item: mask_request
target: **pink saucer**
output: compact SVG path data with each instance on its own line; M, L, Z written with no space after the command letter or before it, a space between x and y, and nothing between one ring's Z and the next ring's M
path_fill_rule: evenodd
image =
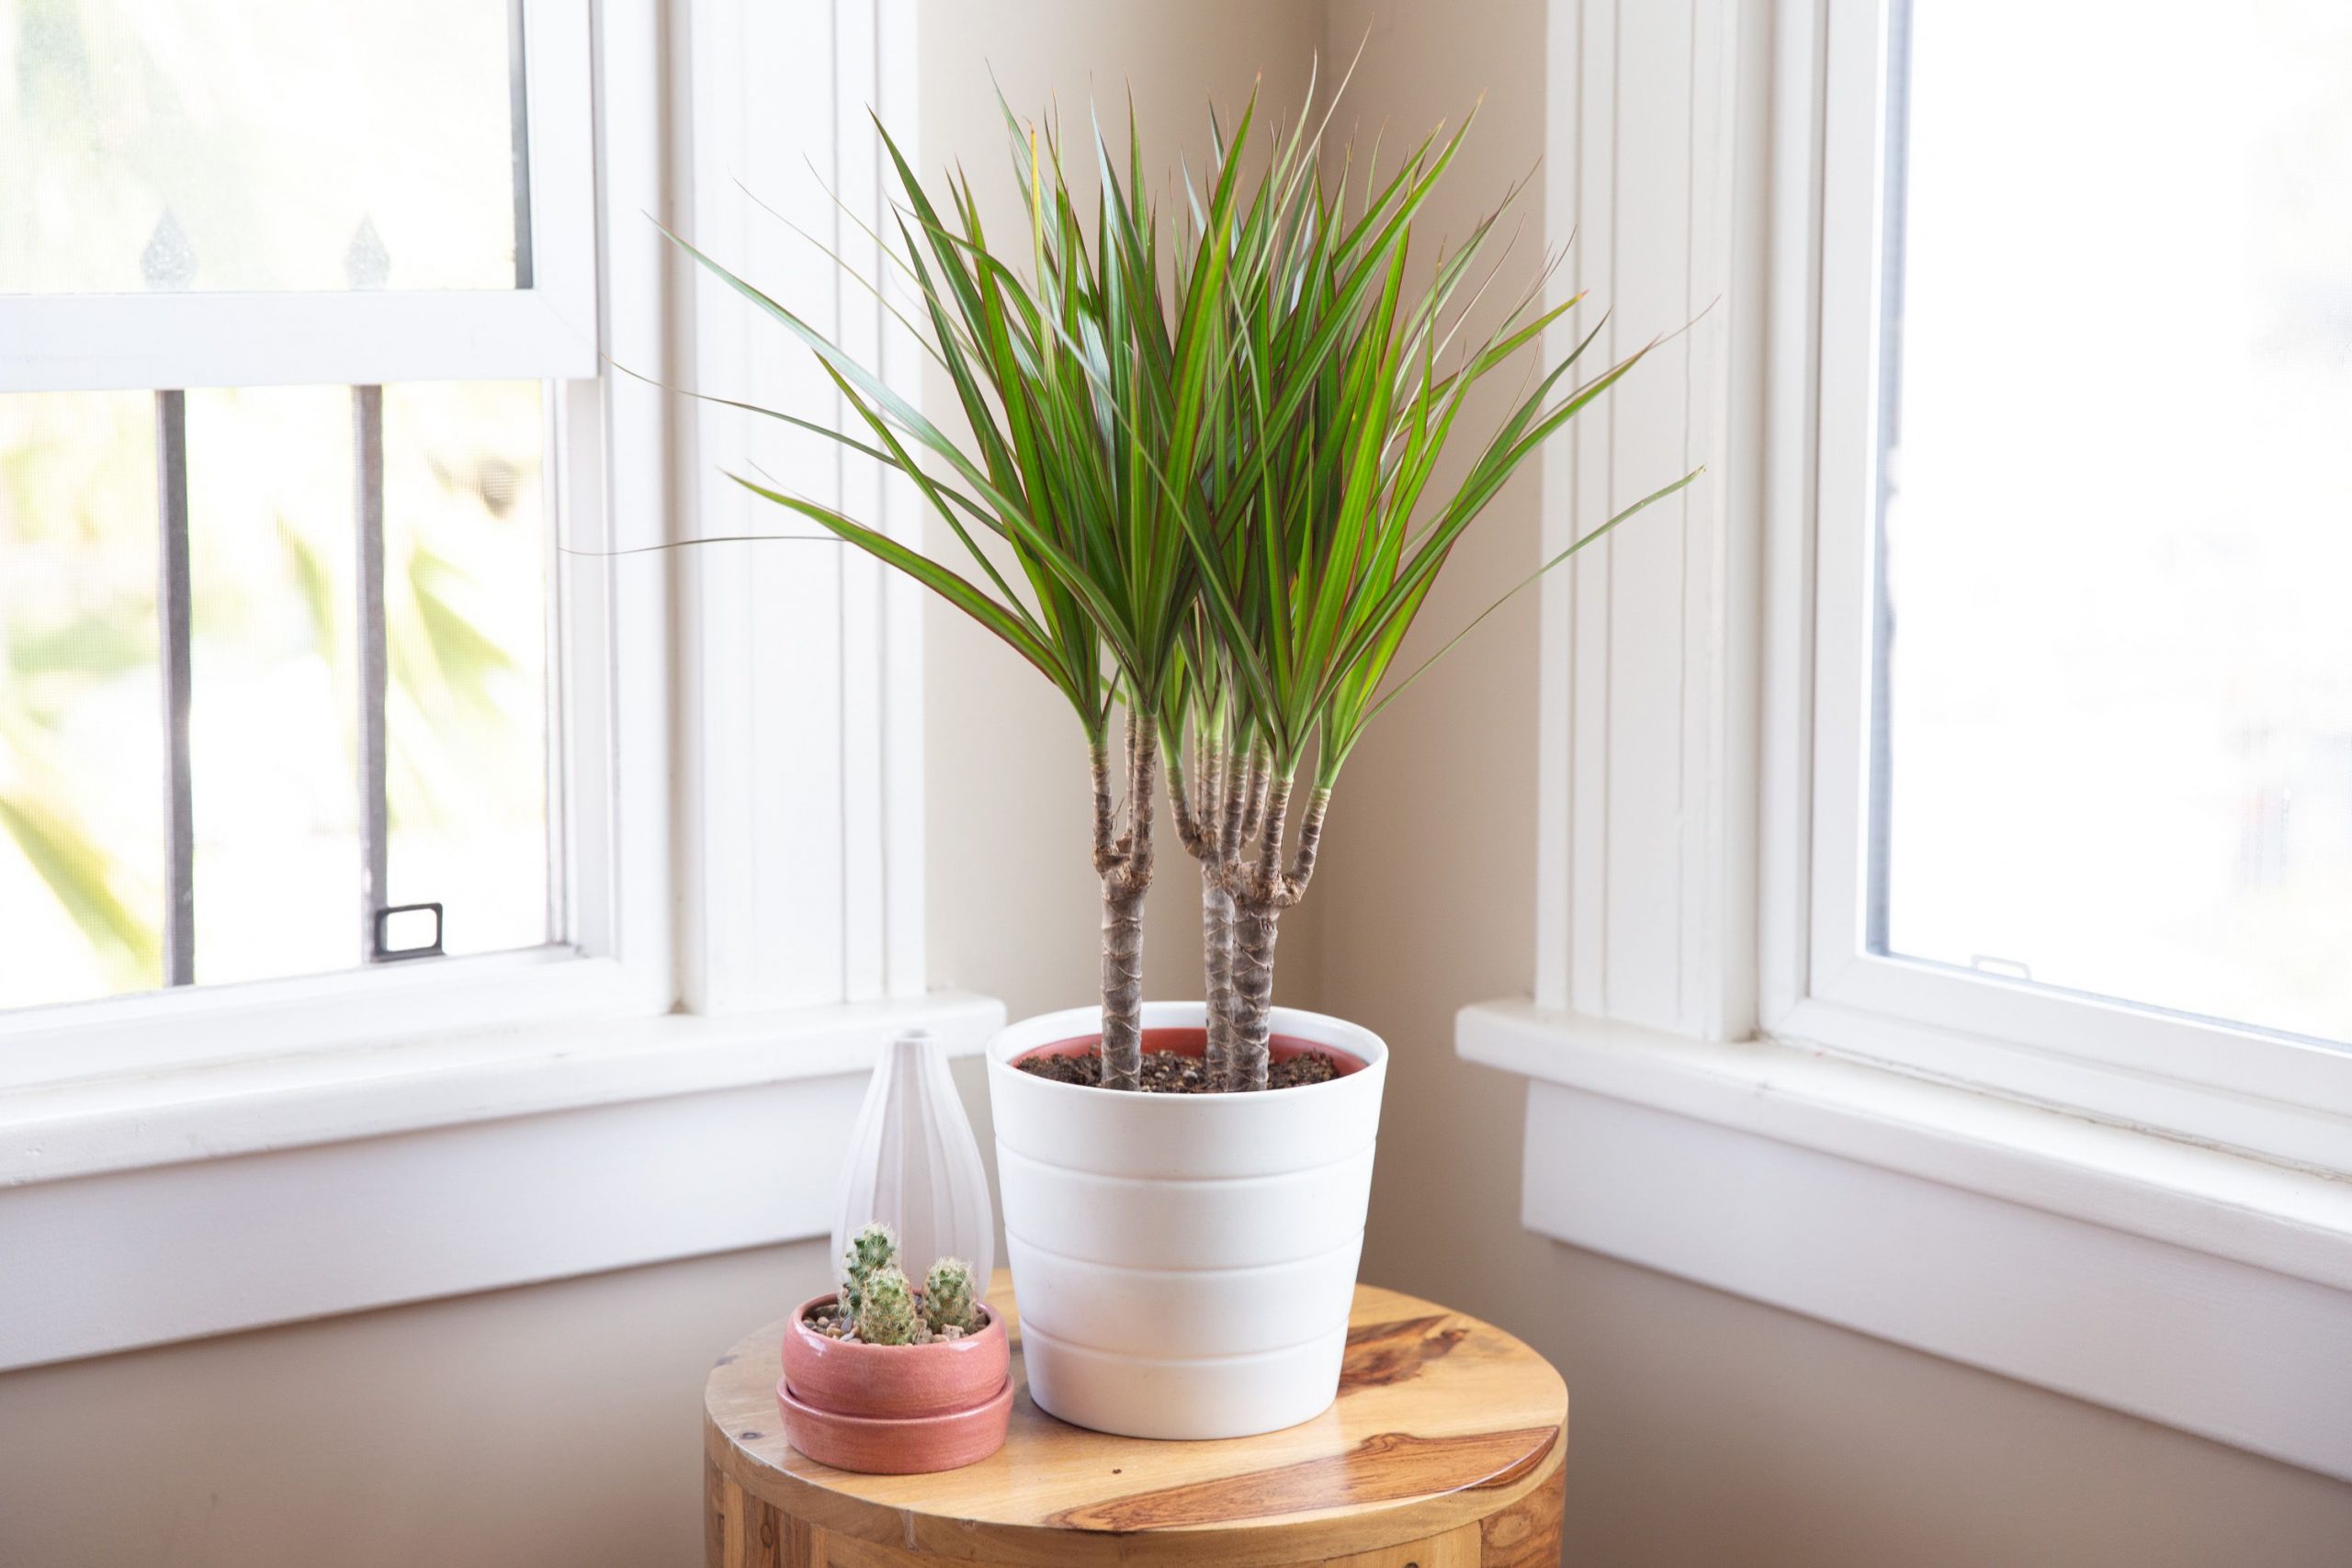
M1005 1441L1013 1393L1009 1376L991 1398L967 1409L942 1415L892 1418L848 1416L816 1408L797 1399L786 1380L779 1380L777 1393L788 1441L805 1455L838 1470L877 1474L926 1473L968 1466L996 1452Z

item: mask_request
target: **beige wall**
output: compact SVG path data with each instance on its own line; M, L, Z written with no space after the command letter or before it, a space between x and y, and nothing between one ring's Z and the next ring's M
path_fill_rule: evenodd
M29 1568L688 1568L700 1562L700 1389L712 1359L750 1326L779 1315L827 1277L824 1243L813 1242L329 1320L0 1376L0 1565Z
M1388 719L1350 766L1313 898L1284 934L1282 998L1350 1014L1396 1046L1365 1275L1452 1302L1512 1327L1560 1363L1574 1391L1569 1560L1600 1568L1663 1564L2322 1564L2352 1559L2352 1488L1528 1235L1516 1225L1521 1087L1453 1057L1450 1016L1464 1001L1526 990L1531 950L1534 604L1499 614ZM75 1564L674 1566L699 1561L697 1397L710 1355L822 1278L821 1247L805 1244L352 1317L0 1377L0 1561L12 1568ZM1270 100L1295 103L1316 43L1371 41L1353 95L1363 117L1414 130L1487 95L1479 130L1453 184L1454 222L1526 169L1542 145L1540 6L1532 0L1371 6L1289 0L1144 5L941 0L925 6L925 149L965 149L977 181L994 178L997 125L983 59L1021 107L1058 91L1067 114L1131 76L1153 145L1201 152L1200 95L1232 104L1262 64ZM931 940L936 977L1001 995L1016 1014L1085 1000L1094 984L1094 886L1084 859L1083 756L1059 701L988 640L940 614L929 624ZM1449 626L1532 564L1536 496L1522 483L1482 526L1429 614ZM1155 995L1196 995L1190 870L1171 850L1148 962ZM957 1074L978 1112L978 1072Z

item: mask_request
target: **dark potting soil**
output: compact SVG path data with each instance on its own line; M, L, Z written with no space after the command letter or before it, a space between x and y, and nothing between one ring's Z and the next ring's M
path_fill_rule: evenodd
M1148 1051L1141 1055L1141 1080L1144 1092L1192 1094L1217 1092L1208 1081L1203 1057L1172 1051ZM1020 1070L1055 1081L1091 1087L1101 1086L1100 1054L1090 1051L1073 1055L1054 1055L1025 1057L1014 1064ZM1307 1052L1270 1063L1268 1089L1280 1089L1322 1083L1340 1077L1338 1065L1329 1055L1317 1052Z

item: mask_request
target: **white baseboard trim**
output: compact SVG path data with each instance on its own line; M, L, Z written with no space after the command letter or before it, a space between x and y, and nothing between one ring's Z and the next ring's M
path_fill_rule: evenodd
M2352 1293L2339 1278L2343 1184L2026 1107L1954 1103L1985 1099L1944 1085L1845 1083L1842 1072L1895 1076L1842 1062L1817 1079L1770 1044L1715 1046L1677 1040L1647 1055L1623 1027L1558 1018L1546 1021L1522 1003L1466 1010L1457 1037L1463 1055L1530 1075L1521 1219L1541 1234L2346 1480L2352 1480ZM2049 1120L2008 1139L1997 1134L2009 1112ZM2071 1140L2086 1159L2070 1176L2059 1168ZM2154 1190L2166 1169L2185 1176L2169 1192Z
M143 1139L121 1105L59 1122L65 1144L102 1169L0 1186L0 1371L305 1319L818 1235L831 1228L831 1197L872 1057L890 1027L926 1021L960 1053L977 1048L1001 1011L986 998L954 997L873 1010L844 1010L806 1032L756 1021L722 1024L698 1046L674 1032L664 1054L623 1050L527 1066L510 1053L494 1066L377 1085L384 1100L371 1105L356 1081L244 1097L241 1111L215 1104L216 1130L250 1146L198 1152L179 1141L186 1126L141 1147L180 1150L175 1159L103 1159L105 1127ZM194 1113L187 1101L158 1107L162 1119Z

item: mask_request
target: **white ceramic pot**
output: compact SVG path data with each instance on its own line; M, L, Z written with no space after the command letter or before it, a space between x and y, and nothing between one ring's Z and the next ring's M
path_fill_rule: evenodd
M1040 1407L1076 1426L1144 1438L1212 1438L1258 1434L1312 1419L1336 1397L1370 1189L1387 1048L1374 1033L1342 1020L1276 1007L1272 1031L1363 1061L1362 1069L1326 1083L1253 1094L1161 1095L1112 1091L1056 1082L1014 1069L1012 1061L1037 1047L1100 1032L1097 1007L1032 1017L998 1033L988 1052L1004 1219L1030 1393ZM1198 1003L1146 1003L1145 1028L1201 1027L1205 1008Z

